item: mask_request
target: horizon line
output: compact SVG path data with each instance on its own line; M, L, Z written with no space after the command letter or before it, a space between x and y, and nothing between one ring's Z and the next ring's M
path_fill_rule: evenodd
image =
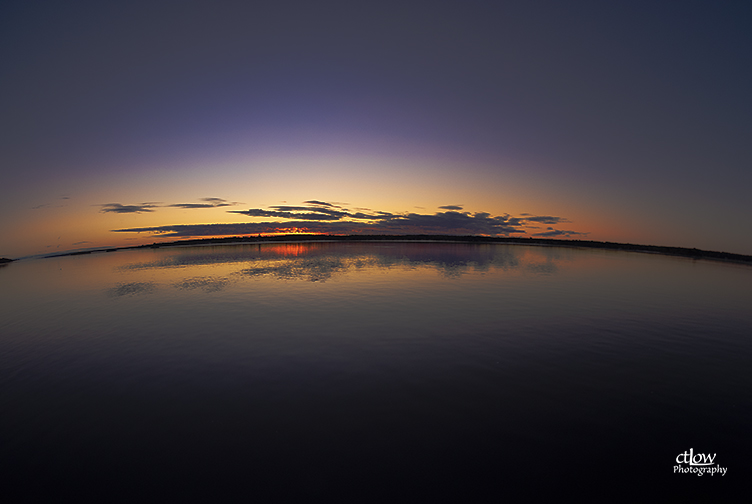
M263 236L235 236L216 238L198 238L129 246L113 247L96 247L88 249L81 249L46 255L40 254L13 259L3 258L5 264L25 259L61 257L122 250L184 246L196 246L214 244L281 242L344 241L402 241L447 242L497 243L557 246L576 248L588 248L658 254L696 259L703 259L752 265L752 255L703 250L695 248L662 246L588 240L522 237L494 237L478 235L444 235L422 234L400 235L343 235L321 234L280 234Z

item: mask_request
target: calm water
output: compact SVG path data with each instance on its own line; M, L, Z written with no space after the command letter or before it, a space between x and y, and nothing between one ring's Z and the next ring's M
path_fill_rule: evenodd
M752 267L623 252L516 246L421 243L314 243L220 246L127 251L18 262L0 268L0 457L4 486L21 500L72 498L102 502L201 501L311 502L318 499L354 502L519 502L549 499L592 501L746 500L752 453ZM727 475L673 474L677 455L692 448L695 453L714 453Z

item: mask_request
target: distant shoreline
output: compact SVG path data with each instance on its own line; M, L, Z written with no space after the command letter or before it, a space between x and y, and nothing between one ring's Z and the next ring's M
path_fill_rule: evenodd
M725 252L708 251L692 248L673 247L579 240L546 239L542 238L521 238L443 235L349 235L345 236L327 235L283 235L251 237L234 237L180 240L172 242L156 243L146 245L102 248L47 255L42 258L61 257L122 250L184 246L263 243L276 242L368 242L379 241L473 243L477 244L491 243L597 249L650 253L671 256L729 262L752 265L752 256Z

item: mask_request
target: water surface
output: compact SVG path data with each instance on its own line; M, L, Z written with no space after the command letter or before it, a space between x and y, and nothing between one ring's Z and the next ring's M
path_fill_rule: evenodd
M239 495L274 501L326 498L362 502L448 500L473 502L575 497L587 500L663 501L684 496L741 501L749 469L752 381L752 267L626 252L494 244L408 243L317 243L204 246L127 251L16 262L0 269L0 429L3 473L27 498L62 496L108 501L209 499ZM673 473L676 456L689 449L716 455L727 476L701 477Z

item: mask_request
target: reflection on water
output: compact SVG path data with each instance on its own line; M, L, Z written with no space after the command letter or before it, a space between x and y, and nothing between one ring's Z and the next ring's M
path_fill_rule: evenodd
M482 272L523 268L536 273L551 274L557 271L556 262L561 260L561 249L544 249L523 253L511 246L446 244L408 243L371 243L311 243L309 244L269 245L265 244L190 248L167 252L166 257L146 262L132 262L119 266L119 270L132 271L155 269L184 268L199 266L242 265L243 268L233 273L252 277L268 275L279 279L294 280L325 281L333 276L367 268L432 268L447 277L457 277L470 271ZM231 278L226 277L207 279L189 279L174 285L181 288L202 288L210 290L220 290Z
M519 268L521 263L520 251L510 246L453 244L406 243L326 243L318 242L298 244L268 244L182 248L166 257L147 262L136 262L123 265L121 269L134 270L158 268L173 268L240 263L249 266L242 273L253 276L269 274L288 279L324 280L334 274L367 267L389 268L394 267L433 267L448 276L457 276L468 270L486 271L490 268L500 269ZM535 254L528 252L524 265L532 270L550 273L555 271L555 261L560 258L561 249L542 249Z
M315 243L149 249L11 263L0 271L0 425L0 471L29 498L91 497L106 502L117 487L121 500L227 500L239 494L266 502L329 499L363 502L406 501L548 501L571 495L587 500L638 501L693 497L730 501L741 495L749 450L752 344L752 267L622 252L499 245L415 243ZM714 453L729 475L713 479L673 475L676 455L688 449Z
M109 288L109 293L114 296L121 296L137 294L150 293L155 290L154 284L149 282L131 282L129 283L120 283L116 286L110 289Z
M221 290L229 281L227 278L203 277L196 277L194 278L188 278L182 281L175 283L175 287L182 289L201 289L207 292L213 292Z

